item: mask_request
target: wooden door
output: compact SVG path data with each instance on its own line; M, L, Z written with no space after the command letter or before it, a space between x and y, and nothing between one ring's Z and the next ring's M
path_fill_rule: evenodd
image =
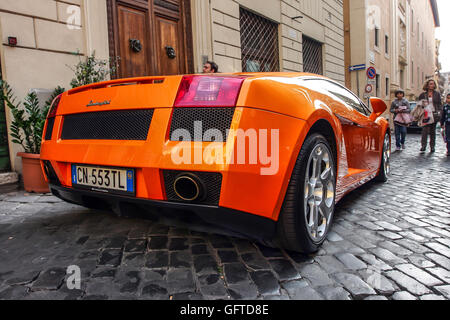
M155 75L165 75L184 74L193 72L192 43L189 0L108 0L108 11L110 34L110 54L112 58L119 57L117 65L117 77L122 78Z

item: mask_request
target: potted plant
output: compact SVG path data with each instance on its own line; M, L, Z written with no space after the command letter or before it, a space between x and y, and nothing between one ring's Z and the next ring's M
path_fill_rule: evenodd
M0 81L0 100L4 101L11 111L12 117L12 122L10 127L12 142L21 145L24 150L16 155L22 157L22 170L24 187L27 192L45 193L49 192L48 184L45 182L40 163L40 151L43 131L46 119L51 103L55 97L65 90L59 87L55 89L50 99L46 102L44 107L41 109L36 93L30 92L25 98L23 103L16 103L16 99L10 86L5 81Z

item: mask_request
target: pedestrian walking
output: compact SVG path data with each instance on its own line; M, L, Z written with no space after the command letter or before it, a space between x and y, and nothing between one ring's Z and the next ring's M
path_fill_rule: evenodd
M447 157L450 157L450 94L447 94L446 100L446 104L444 105L441 120L441 126L444 133L445 141L447 145Z
M441 116L442 108L442 102L440 93L436 90L438 89L435 80L431 79L425 82L423 89L424 92L419 96L419 100L424 100L428 101L428 105L426 108L426 113L432 113L429 115L430 121L423 126L422 133L422 147L420 151L421 153L425 153L427 147L428 141L428 136L430 136L430 152L433 153L435 152L436 140L436 132L437 124Z
M399 151L407 149L405 145L407 132L407 126L409 126L412 121L410 118L410 103L404 98L405 94L403 90L397 90L395 93L396 99L392 102L390 112L394 114L395 135L396 139L396 151Z
M204 64L203 69L203 73L210 74L218 73L219 68L217 64L215 62L211 61L208 61Z

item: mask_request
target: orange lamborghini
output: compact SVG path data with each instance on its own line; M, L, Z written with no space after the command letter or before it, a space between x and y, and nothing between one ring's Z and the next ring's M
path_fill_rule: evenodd
M381 99L371 98L369 106L340 84L324 77L302 73L241 73L233 74L150 77L115 80L72 89L56 98L50 110L43 135L41 165L53 194L63 200L90 208L108 210L120 214L137 211L190 221L198 220L231 234L244 236L271 245L308 253L317 251L325 239L331 224L336 203L346 194L372 179L386 181L390 170L390 133L388 121L381 116L387 107Z

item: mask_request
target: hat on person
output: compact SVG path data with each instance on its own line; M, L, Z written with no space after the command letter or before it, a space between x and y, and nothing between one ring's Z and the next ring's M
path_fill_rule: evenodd
M405 94L404 90L400 89L399 89L395 91L395 96L396 96L400 93L404 95L405 95Z

